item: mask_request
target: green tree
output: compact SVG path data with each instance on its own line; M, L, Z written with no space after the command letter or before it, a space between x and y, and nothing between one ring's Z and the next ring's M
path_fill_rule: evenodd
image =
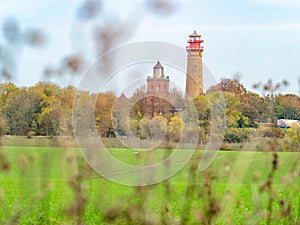
M260 108L263 103L263 99L257 94L252 92L247 92L247 93L241 96L240 97L240 101L239 108L238 108L242 115L248 118L242 118L242 120L247 119L248 119L248 125L251 127L257 127L258 125L257 123L260 119L261 121L261 115ZM247 122L243 122L244 125Z
M225 132L224 139L224 141L231 143L238 143L243 142L248 140L251 134L250 129L253 129L251 128L247 128L243 129L237 128L227 128Z
M210 119L208 133L212 131L210 130L220 131L220 134L224 133L223 131L226 125L226 112L227 112L226 108L226 104L224 96L222 92L213 92L206 95L209 103L210 113Z
M17 91L10 93L8 98L6 99L6 103L4 109L4 114L6 118L8 126L8 134L15 135L26 135L30 131L35 131L36 127L37 118L39 111L39 99L36 95L25 88L22 88Z
M219 114L219 118L222 118L222 116L226 115L226 126L229 127L238 127L239 125L238 121L241 119L242 115L240 111L238 110L240 103L239 99L237 97L234 93L230 92L213 92L207 95L209 102L211 110L218 113Z
M204 120L204 121L209 119L209 103L206 96L202 95L200 95L193 99L193 102L196 109L198 113L199 120Z
M198 113L199 124L200 128L200 142L203 143L203 141L205 138L207 133L209 133L210 117L210 112L209 103L207 97L203 95L200 95L193 99L193 102Z
M275 98L275 104L274 109L276 117L276 118L281 119L300 119L300 97L290 94L286 94L288 95L277 95Z
M264 123L270 123L274 122L274 106L273 101L271 97L267 95L261 98L258 105L257 104L258 114L258 121Z
M230 127L238 127L239 125L238 121L241 119L242 115L238 108L240 104L240 102L239 100L234 93L228 92L223 92L224 97L226 106L226 116L227 126Z

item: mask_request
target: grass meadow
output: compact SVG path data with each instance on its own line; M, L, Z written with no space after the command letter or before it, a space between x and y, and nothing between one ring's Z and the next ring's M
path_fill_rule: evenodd
M154 185L143 187L131 187L122 185L106 180L96 173L86 164L77 148L71 147L54 147L47 143L42 147L42 141L38 142L39 147L34 147L32 140L28 140L29 146L20 142L15 142L17 146L13 146L13 142L5 141L0 151L0 224L299 224L300 218L300 154L296 152L279 152L275 154L271 152L239 151L220 151L211 165L206 171L200 172L197 166L203 154L203 150L196 150L191 160L182 170L167 181ZM110 153L122 161L132 164L141 164L146 163L150 156L157 161L161 160L169 149L159 149L139 155L128 149L122 148L109 148Z

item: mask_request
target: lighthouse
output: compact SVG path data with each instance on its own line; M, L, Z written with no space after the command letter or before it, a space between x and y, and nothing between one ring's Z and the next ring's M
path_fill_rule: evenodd
M170 80L169 76L165 76L164 72L164 68L158 60L156 64L153 68L153 74L152 76L148 76L147 81L147 103L146 114L147 114L152 118L156 115L160 115L166 113L167 113L173 108L172 104L168 101L170 94L169 86Z
M167 96L170 94L169 91L169 85L170 81L169 76L165 76L164 72L164 68L159 61L158 61L154 67L153 68L153 76L148 76L147 81L147 92L148 96L149 94L153 95L154 94L166 97Z
M187 59L187 65L186 86L186 96L190 98L194 98L203 93L203 78L202 57L202 53L204 49L201 45L202 42L201 37L195 30L194 33L190 35L189 34L188 46L186 46L186 50L188 54Z

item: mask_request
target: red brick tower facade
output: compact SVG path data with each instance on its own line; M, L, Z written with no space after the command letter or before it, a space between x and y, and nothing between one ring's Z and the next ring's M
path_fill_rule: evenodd
M148 76L147 81L147 111L151 118L155 116L156 115L167 113L172 109L172 107L168 101L169 100L167 100L170 94L169 85L170 81L169 76L165 76L164 73L164 69L160 62L158 61L156 65L153 68L153 74L152 76Z
M156 95L164 97L168 96L170 92L169 91L169 85L170 81L169 77L164 75L164 69L160 62L158 61L156 65L153 68L153 76L148 76L147 81L147 94L150 95Z

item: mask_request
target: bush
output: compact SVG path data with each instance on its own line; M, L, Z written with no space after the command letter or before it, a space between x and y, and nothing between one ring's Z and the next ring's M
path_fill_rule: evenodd
M258 130L258 136L261 137L273 138L274 137L278 138L282 138L284 134L284 133L280 128L276 127L260 127Z
M300 143L300 128L298 127L294 127L287 129L287 131L286 131L283 139L281 145L281 149L284 151L297 151Z
M268 138L274 137L274 135L273 128L271 127L262 127L258 129L259 132L259 136L262 137L270 137Z
M247 141L252 137L255 135L255 129L253 128L227 128L225 132L224 139L225 142L232 143L238 143Z
M33 135L34 136L35 136L35 132L33 131L29 131L27 134L27 138L31 139Z

